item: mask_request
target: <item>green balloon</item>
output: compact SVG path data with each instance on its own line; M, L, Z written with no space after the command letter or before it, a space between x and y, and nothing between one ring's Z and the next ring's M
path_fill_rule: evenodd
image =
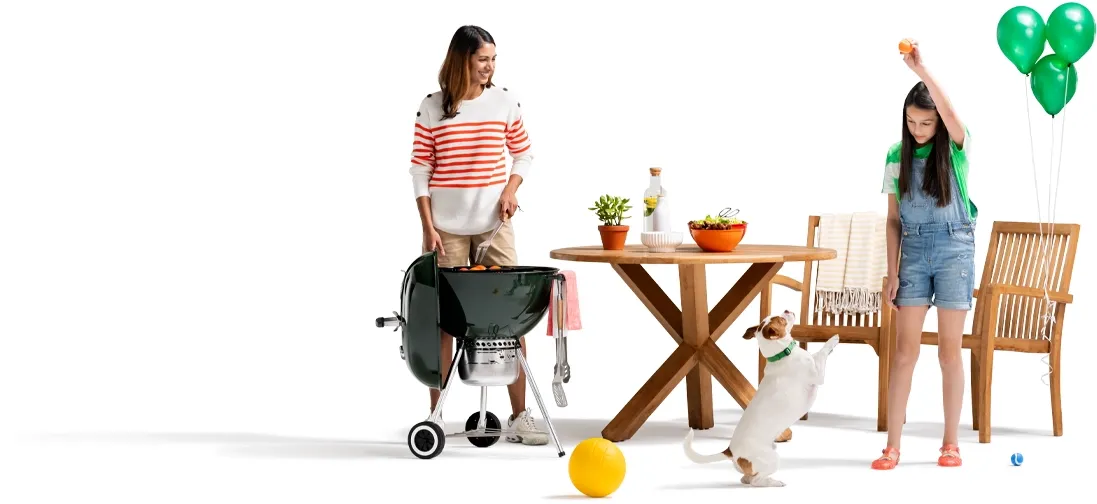
M1057 54L1048 54L1039 60L1034 67L1030 79L1032 92L1045 111L1053 117L1060 112L1073 97L1077 86L1077 66L1071 65L1061 56Z
M1014 65L1022 74L1028 75L1036 63L1043 54L1046 42L1044 21L1038 12L1028 6L1016 6L1005 12L1000 19L997 26L997 40L1000 50Z
M1076 63L1093 45L1097 30L1092 13L1083 5L1073 2L1062 4L1055 9L1049 17L1046 26L1046 37L1053 50L1069 63Z

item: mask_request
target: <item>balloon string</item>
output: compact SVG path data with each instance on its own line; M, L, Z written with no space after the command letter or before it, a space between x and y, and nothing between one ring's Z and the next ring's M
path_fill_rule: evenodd
M1027 122L1030 141L1030 153L1031 165L1035 190L1037 211L1041 233L1043 238L1042 207L1040 201L1039 183L1036 168L1034 143L1030 101L1028 94L1029 90L1028 80L1029 76L1024 75L1022 79ZM1048 372L1041 375L1041 380L1047 385L1047 379L1053 370L1050 365L1049 359L1045 356L1040 359L1048 368ZM1041 323L1041 327L1045 324Z
M1041 236L1043 235L1042 220L1042 207L1040 203L1040 195L1036 164L1030 101L1028 94L1029 90L1028 80L1028 76L1024 76L1022 80L1028 127L1028 131L1030 139L1030 155L1036 199L1037 212L1041 230ZM1049 370L1041 375L1041 381L1047 384L1047 380L1053 370L1050 364L1048 356L1043 356L1041 360ZM1045 325L1041 322L1041 326Z
M1050 195L1051 191L1049 186L1049 197L1051 229L1054 230L1056 219L1058 196L1058 190L1060 186L1061 165L1063 158L1063 150L1065 142L1066 108L1069 95L1069 77L1073 65L1067 65L1064 89L1064 107L1062 111L1062 121L1059 136L1059 150L1058 163L1055 169L1054 197ZM1046 321L1041 327L1041 335L1042 339L1050 341L1054 334L1053 327L1056 322L1053 310L1057 307L1057 303L1050 300L1047 293L1047 278L1045 275L1044 295L1045 299ZM1045 385L1050 385L1046 379L1054 371L1049 361L1050 353L1044 356L1044 363L1050 370L1041 378ZM1046 261L1045 271L1050 272L1050 253L1044 257Z
M1030 150L1037 201L1037 205L1041 239L1041 251L1044 270L1040 278L1043 292L1044 312L1040 319L1039 335L1042 340L1050 341L1055 321L1054 311L1056 303L1051 301L1048 293L1051 280L1051 249L1054 238L1055 215L1057 211L1057 200L1064 142L1065 120L1065 106L1069 93L1069 76L1070 68L1068 65L1064 91L1064 107L1062 111L1063 119L1059 134L1059 156L1058 163L1055 162L1055 118L1053 114L1050 119L1051 129L1051 143L1049 150L1049 174L1048 201L1049 231L1045 235L1043 226L1042 209L1039 199L1039 184L1036 172L1030 108L1027 81L1025 87L1025 99L1030 139ZM1045 385L1049 385L1047 379L1054 371L1049 361L1050 353L1040 359L1047 367L1049 371L1041 376L1041 380ZM1052 189L1052 176L1054 172L1054 193Z

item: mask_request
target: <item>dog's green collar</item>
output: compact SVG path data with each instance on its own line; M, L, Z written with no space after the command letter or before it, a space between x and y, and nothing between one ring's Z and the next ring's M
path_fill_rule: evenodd
M791 355L793 348L798 344L794 341L787 347L782 351L774 355L766 358L768 362L775 362L780 360L786 356Z

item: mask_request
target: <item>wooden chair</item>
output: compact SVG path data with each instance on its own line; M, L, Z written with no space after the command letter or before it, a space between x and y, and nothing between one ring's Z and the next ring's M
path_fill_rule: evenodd
M836 315L829 312L818 312L814 310L813 296L814 292L813 273L818 268L814 261L804 263L801 280L778 274L763 288L760 297L761 318L771 315L772 285L781 285L800 293L799 323L793 327L792 335L804 349L809 342L825 342L835 334L839 335L840 343L866 344L872 347L879 359L878 372L878 408L877 431L887 431L887 394L894 326L891 322L892 310L885 303L878 312L863 315L855 314ZM816 237L820 221L820 216L808 216L806 246L817 246ZM766 360L759 352L758 377L759 383L764 375ZM887 277L882 277L881 282L882 288L886 290Z
M993 355L994 350L1049 354L1051 406L1054 436L1062 436L1060 351L1065 307L1074 300L1069 291L1080 226L1076 224L1043 224L1043 233L1040 223L994 221L992 229L986 259L979 287L974 290L975 302L971 334L963 335L963 348L971 349L971 376L973 428L979 431L979 442L989 444ZM1044 300L1044 282L1047 278L1047 296L1053 303L1054 324L1044 320L1047 306ZM937 345L938 333L923 331L921 344ZM1047 339L1040 338L1041 324L1046 332Z

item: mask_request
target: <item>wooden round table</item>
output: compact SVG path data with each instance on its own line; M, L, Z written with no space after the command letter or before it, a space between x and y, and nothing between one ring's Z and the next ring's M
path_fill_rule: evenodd
M716 345L717 339L730 327L785 263L834 259L838 255L835 249L787 245L741 244L731 253L704 252L693 244L682 244L675 252L653 253L641 245L630 245L619 251L603 250L601 246L583 246L557 249L550 252L550 258L567 261L609 263L679 346L641 387L602 432L603 438L616 442L630 439L682 379L686 378L689 426L697 430L714 427L711 378L715 378L732 396L741 407L746 408L756 389ZM707 286L705 267L709 264L752 264L712 310L708 311ZM644 269L643 264L678 265L682 308L676 305ZM787 430L777 441L785 441L792 435Z

